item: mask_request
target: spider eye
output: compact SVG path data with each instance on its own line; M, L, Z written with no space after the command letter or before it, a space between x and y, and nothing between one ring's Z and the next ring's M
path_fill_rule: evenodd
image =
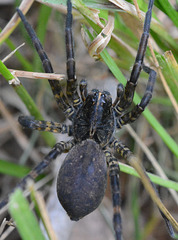
M93 89L88 95L88 101L92 102L93 104L96 103L98 96L99 91L97 89Z
M96 93L95 93L91 95L91 100L92 102L96 102L97 96L96 98Z
M91 91L91 95L92 94L96 96L98 95L99 91L100 90L94 89Z
M102 99L102 103L105 104L107 103L108 106L112 105L112 99L110 93L107 91L103 91L102 96L101 94Z

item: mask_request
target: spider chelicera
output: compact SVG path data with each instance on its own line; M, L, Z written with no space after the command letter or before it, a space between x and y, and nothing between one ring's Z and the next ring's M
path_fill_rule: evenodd
M155 0L149 0L148 10L145 17L144 27L135 61L130 78L125 87L121 84L118 84L117 91L117 96L113 104L110 92L94 89L88 93L87 88L87 83L84 79L80 82L78 91L77 80L75 74L75 64L73 47L72 26L72 5L70 0L67 0L67 13L65 33L66 41L67 65L67 85L65 94L59 81L53 80L49 80L50 85L58 106L72 123L71 125L67 125L50 121L40 121L28 116L20 116L19 121L22 126L28 128L40 131L47 131L64 134L66 133L73 138L69 142L58 142L40 164L34 168L17 186L24 189L28 179L35 179L56 157L64 152L69 152L59 171L57 182L57 194L60 202L72 220L78 220L90 213L98 207L104 196L106 187L107 175L107 167L108 165L111 185L114 212L113 221L116 240L122 240L122 232L120 208L121 202L120 197L119 174L119 162L113 152L117 153L131 164L142 176L144 175L146 183L151 185L155 192L155 188L147 176L142 166L138 167L137 160L127 147L114 137L114 133L116 129L120 129L123 125L134 122L141 114L151 99L156 76L156 72L143 64L146 49L149 36L152 8ZM49 60L41 44L34 31L23 15L21 11L16 9L41 59L44 69L46 73L53 73L53 69ZM140 73L142 69L149 75L148 83L143 97L140 103L131 110L127 111L133 101L134 93ZM164 213L160 211L168 227L171 236L173 236L172 226ZM0 203L0 208L4 207L8 202L9 196Z

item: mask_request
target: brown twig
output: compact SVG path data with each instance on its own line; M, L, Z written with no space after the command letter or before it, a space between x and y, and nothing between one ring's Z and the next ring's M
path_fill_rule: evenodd
M10 69L9 70L14 76L15 77L31 78L32 79L48 79L57 80L61 80L65 78L65 75L64 74L46 73L33 72L25 71Z

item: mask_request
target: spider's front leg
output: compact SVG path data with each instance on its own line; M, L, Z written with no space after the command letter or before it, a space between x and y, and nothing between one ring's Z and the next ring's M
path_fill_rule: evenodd
M66 25L65 29L66 45L67 63L66 61L67 69L67 89L66 93L68 98L72 101L74 108L79 108L77 107L81 104L81 100L78 94L77 87L77 79L75 73L75 67L74 50L73 43L72 24L72 18L73 20L72 13L72 4L70 0L68 0L67 3L67 8Z
M136 170L140 177L143 184L145 188L149 193L151 198L152 198L153 202L155 202L162 216L165 221L167 228L168 226L168 231L171 237L174 238L175 238L175 234L173 229L173 225L177 231L178 229L178 224L177 222L169 212L163 204L159 196L154 184L152 183L150 179L146 173L144 168L140 163L139 161L128 148L116 139L115 139L110 143L110 147L112 148L123 158Z
M116 110L116 116L120 116L124 110L128 108L131 104L132 103L135 90L140 73L143 67L143 62L147 46L149 36L151 20L152 13L152 9L154 4L154 0L150 0L149 3L148 7L148 11L146 13L143 30L143 33L141 37L138 49L137 54L133 68L131 74L129 81L127 82L123 96L115 108Z
M74 140L70 140L72 141L64 142L60 142L56 144L53 148L43 160L43 161L38 164L35 168L30 171L28 175L27 175L18 183L16 187L5 199L0 202L0 209L1 209L6 205L8 204L10 194L12 194L16 188L19 188L23 190L26 188L26 185L29 180L33 180L37 178L49 165L52 161L56 159L58 155L62 154L62 153L70 150L74 145Z
M119 174L120 168L119 170L118 160L114 157L112 155L109 150L105 150L106 160L109 167L109 173L111 186L112 192L113 207L114 211L113 216L113 222L116 240L122 240L122 229L121 210L121 202L120 191Z
M48 57L43 48L41 43L32 27L28 22L20 9L17 8L17 12L28 33L35 48L40 58L44 69L46 73L54 73L51 63ZM56 80L48 80L50 85L55 99L59 107L64 113L67 118L72 119L73 115L74 115L74 111L73 109L68 102L68 100L64 94L60 82Z

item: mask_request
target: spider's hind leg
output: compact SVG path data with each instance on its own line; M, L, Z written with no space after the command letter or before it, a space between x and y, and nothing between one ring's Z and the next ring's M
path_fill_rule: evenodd
M113 207L114 211L113 216L113 222L116 240L122 240L122 229L121 210L121 202L120 191L119 174L120 168L119 170L118 160L107 150L105 150L106 160L109 167L109 173L111 186L112 192Z
M19 188L23 190L26 188L27 181L29 180L33 180L37 178L49 165L52 161L56 159L58 155L62 154L62 153L70 150L74 145L74 141L72 139L71 141L65 142L61 142L57 143L49 153L45 157L42 162L39 163L35 168L30 171L28 175L27 175L18 183L16 187L5 199L0 202L0 209L1 209L6 206L9 200L9 197L16 188Z
M112 148L123 158L136 170L140 177L143 184L145 188L148 192L153 201L157 206L165 222L167 227L168 227L168 231L171 237L174 238L175 238L175 234L173 228L174 225L175 229L178 229L178 224L171 214L170 213L166 208L162 202L156 189L154 183L152 183L144 168L141 164L138 158L135 157L129 149L128 147L127 147L116 139L115 139L110 143L110 147Z

